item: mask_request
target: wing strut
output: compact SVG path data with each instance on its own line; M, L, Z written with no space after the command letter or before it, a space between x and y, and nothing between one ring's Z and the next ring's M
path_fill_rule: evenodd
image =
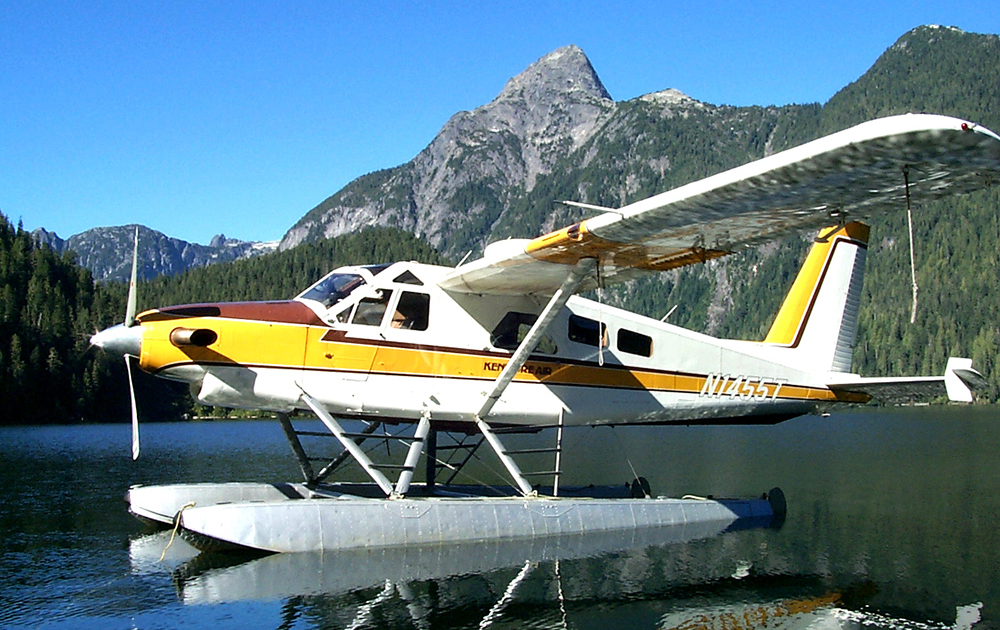
M476 415L476 423L490 445L494 450L525 496L532 494L533 490L516 464L485 420L504 391L527 361L529 356L553 322L560 311L582 282L590 275L597 263L593 257L579 260L546 305L537 319L496 380L494 386Z
M597 261L593 258L584 258L578 262L545 307L496 380L492 391L476 415L480 419L487 417L503 392L526 362L530 354L535 348L569 298L595 267Z

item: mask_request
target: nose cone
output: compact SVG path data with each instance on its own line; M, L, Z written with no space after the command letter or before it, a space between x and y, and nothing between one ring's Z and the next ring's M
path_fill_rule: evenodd
M106 351L124 355L140 356L142 339L142 327L138 325L127 327L122 324L119 324L99 332L91 337L90 343Z

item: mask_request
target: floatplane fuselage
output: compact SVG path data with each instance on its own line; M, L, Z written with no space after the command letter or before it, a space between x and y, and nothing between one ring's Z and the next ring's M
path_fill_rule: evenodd
M308 408L301 397L305 392L334 415L410 423L427 414L433 423L475 431L475 416L486 394L546 304L545 297L445 292L437 283L453 269L402 261L391 265L339 268L290 301L185 305L148 311L138 316L137 345L130 349L148 373L190 383L194 397L205 405L284 412ZM570 298L490 413L491 425L568 425L667 423L771 422L811 412L836 401L866 402L867 395L830 389L831 375L839 382L849 370L857 315L857 300L868 229L855 223L817 247L805 273L825 272L797 286L770 337L776 341L758 343L719 339L576 296Z

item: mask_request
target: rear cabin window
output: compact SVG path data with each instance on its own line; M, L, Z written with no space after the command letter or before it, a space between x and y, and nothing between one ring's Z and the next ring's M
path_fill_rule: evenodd
M429 306L430 296L426 294L407 291L402 291L390 324L394 328L423 331L427 330L429 322Z
M505 315L491 333L491 344L495 347L512 351L516 350L526 336L537 319L537 315L512 311L505 314ZM554 340L546 333L539 342L534 351L543 354L555 354L558 349Z
M568 325L568 336L571 341L596 347L608 345L607 334L607 326L591 319L577 315L570 315Z
M652 353L652 339L646 335L625 329L619 329L617 336L617 348L623 352L646 357L650 357Z

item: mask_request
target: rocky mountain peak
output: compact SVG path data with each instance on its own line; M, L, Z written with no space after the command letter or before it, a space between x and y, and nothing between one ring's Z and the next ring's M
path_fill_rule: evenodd
M582 101L612 101L611 97L601 81L586 55L578 46L570 45L558 49L542 57L530 65L522 72L509 80L494 102L514 99L523 101L529 105L540 104L552 99Z
M492 227L509 206L509 196L516 191L533 191L539 176L550 173L557 160L579 148L597 133L617 108L583 51L577 46L565 46L542 57L508 82L496 98L472 111L461 111L448 120L433 141L410 162L399 168L363 177L312 210L285 235L280 247L284 250L305 240L335 236L368 225L394 225L422 235L436 247L446 247L446 239L453 240L456 228L487 238L492 232Z
M888 51L905 51L909 46L911 40L918 40L931 44L943 37L965 35L965 32L955 27L936 25L922 25L912 29L900 37L894 45Z
M548 172L557 157L574 150L593 135L616 106L583 51L572 44L545 55L509 81L494 100L470 112L461 112L452 117L428 148L415 159L416 170L438 171L438 166L469 153L487 153L493 155L488 161L500 172L493 173L510 184L523 186L531 191L538 175Z
M668 89L643 95L639 99L645 102L653 103L665 106L687 106L704 107L705 104L691 97L676 89Z
M130 225L93 228L63 240L56 233L39 228L32 232L36 242L47 245L59 254L69 250L75 252L80 265L90 270L97 280L126 281L130 274L135 231L139 230L139 278L148 280L161 275L175 275L193 267L251 257L273 251L278 243L245 242L216 235L208 246L169 237L162 233L144 226Z

